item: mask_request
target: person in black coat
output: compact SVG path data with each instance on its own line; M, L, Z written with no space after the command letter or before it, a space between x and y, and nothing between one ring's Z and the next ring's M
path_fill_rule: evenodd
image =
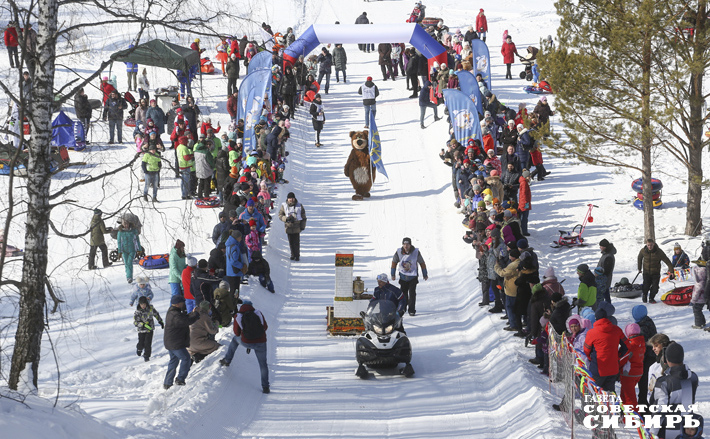
M190 130L196 137L198 133L197 121L197 117L201 114L199 108L195 103L193 96L187 96L186 100L186 104L182 105L182 111L184 118L187 122L189 126Z
M270 277L270 267L268 262L262 256L261 251L254 251L252 254L252 261L249 265L247 274L250 275L257 276L261 286L265 288L272 293L275 293L274 283Z
M419 94L420 118L420 125L421 129L425 129L424 120L425 114L427 108L432 108L434 112L434 120L435 122L439 120L437 109L437 105L430 101L430 92L432 84L427 80L425 80Z
M472 47L472 41L476 39L479 39L478 33L474 31L473 26L469 26L468 30L467 31L464 36L464 41L469 43Z
M501 178L501 182L504 188L504 198L507 200L513 200L517 202L517 196L520 184L519 179L521 175L518 171L516 171L512 163L508 163L507 168L503 170Z
M501 155L500 159L501 161L502 171L506 171L508 163L512 163L515 170L522 173L522 170L518 156L515 153L515 146L509 144L505 153Z
M332 67L333 63L332 56L326 47L322 47L321 53L317 59L320 64L319 67L319 72L317 82L322 85L322 80L325 75L326 82L323 87L325 94L328 94L330 81L330 77L332 72Z
M88 133L90 126L92 111L93 110L89 102L88 97L85 93L83 88L80 88L76 94L74 100L74 105L75 111L77 118L83 125L85 134Z
M233 94L237 92L237 80L239 77L240 69L239 60L236 55L237 54L232 53L227 63L225 68L227 75L227 96L231 96Z
M197 268L193 271L190 285L190 289L196 304L206 300L213 304L213 290L218 286L220 279L209 274L208 270L208 261L202 258L198 263ZM225 260L225 270L226 268L226 258Z
M215 273L215 277L223 277L226 272L226 247L225 243L220 242L217 247L211 250L208 262L208 267L209 271Z
M414 48L409 48L409 60L406 69L406 76L408 85L411 84L412 95L410 95L410 98L416 98L420 89L420 84L417 77L418 76L420 59L421 57Z
M298 87L297 79L290 65L286 65L280 85L280 93L285 103L289 108L287 118L293 118L295 107L295 98Z
M196 310L189 314L186 313L185 300L182 295L176 295L171 297L171 306L166 315L164 333L164 346L168 350L170 358L166 375L164 381L164 389L169 389L174 383L180 386L185 384L185 380L190 369L191 365L190 355L187 350L190 344L190 325L196 322L200 317ZM175 380L178 364L180 364L180 369Z
M615 255L617 251L613 244L606 239L600 241L599 245L602 255L597 265L598 266L604 268L604 273L607 277L607 289L611 288L613 274L615 266Z
M552 311L549 317L549 321L558 335L563 334L566 329L566 321L570 314L571 306L564 296L558 293L553 293L550 298L552 309Z
M418 58L418 74L420 77L420 83L422 83L422 85L427 78L428 80L429 68L428 63L428 59L425 56L421 55Z
M514 120L510 120L503 130L501 136L501 142L506 150L508 146L513 146L513 147L517 146L518 138L518 132Z

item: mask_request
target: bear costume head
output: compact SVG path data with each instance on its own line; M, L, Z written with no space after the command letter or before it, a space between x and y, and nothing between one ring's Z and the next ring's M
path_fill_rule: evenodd
M362 131L350 131L349 135L351 139L351 143L353 148L359 150L363 150L367 151L368 143L368 130Z

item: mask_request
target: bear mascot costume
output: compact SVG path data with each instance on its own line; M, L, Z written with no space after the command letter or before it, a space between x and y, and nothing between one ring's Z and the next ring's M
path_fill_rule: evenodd
M344 173L350 180L356 194L352 196L352 200L359 200L370 197L370 190L375 178L375 169L370 160L368 145L368 130L358 132L352 131L349 134L351 140L352 150L344 169Z

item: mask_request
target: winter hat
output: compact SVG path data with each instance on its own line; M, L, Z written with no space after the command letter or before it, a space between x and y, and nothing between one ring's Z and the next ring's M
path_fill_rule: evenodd
M671 362L677 364L683 364L684 356L684 350L682 346L675 342L671 342L667 347L665 351L665 357L667 362Z
M530 177L530 173L529 170L525 169L524 171L523 169L522 176L524 178L528 178Z
M486 206L485 202L483 201L479 201L477 205L477 207L480 207L485 208Z
M597 309L595 313L594 313L596 320L600 320L608 317L608 315L605 310L600 308L601 309Z
M495 169L491 171L490 175L493 176L498 176L499 174L498 170L496 169ZM490 151L492 151L491 149Z
M507 209L511 207L509 202L507 201L503 201L502 206L505 209Z
M578 315L571 315L567 320L567 325L570 326L574 324L576 325L580 325L581 323L581 317Z
M558 292L556 292L551 295L550 300L553 302L559 302L561 301L563 296Z
M528 241L524 238L517 241L517 247L520 249L527 249L528 247Z
M188 266L192 267L196 267L197 265L197 260L195 257L189 256L186 261Z
M509 251L509 256L516 258L520 258L521 253L520 252L520 251L514 248Z
M591 308L587 307L582 310L580 314L583 318L588 320L593 323L594 323L596 319L594 311Z
M403 244L407 243L411 245L412 241L411 238L407 237L405 237L404 239L403 237L402 244Z
M257 250L253 252L252 253L252 259L253 261L260 260L262 257L261 252Z
M599 242L599 246L606 247L610 246L610 244L608 240L607 239L603 239Z
M674 245L674 250L677 249L682 249L681 245L680 244L676 242Z
M208 267L208 263L207 260L203 259L200 259L198 263L198 268L202 269L206 269Z
M207 312L210 308L210 302L205 300L203 300L199 305L201 311Z
M512 212L510 210L506 210L503 212L503 216L506 218L512 218Z
M473 190L475 191L479 191L481 190L481 186L477 184L474 184L473 186Z
M230 210L229 215L230 220L232 218L237 218L238 215L237 214L236 210Z
M217 249L222 250L226 249L226 244L224 242L220 242L217 246Z
M249 226L251 227L255 227L256 225L256 221L254 219L250 219L249 222Z
M631 323L625 326L624 332L627 338L636 335L640 334L641 330L640 331L640 326L636 323Z
M597 302L597 309L602 309L606 312L607 316L611 316L614 315L615 311L615 307L610 303L605 301L599 301L601 302Z
M294 198L296 198L295 193L291 192L290 191L287 195L287 199L290 198L296 199Z
M177 249L184 248L185 246L184 242L178 239L176 242L174 247Z
M148 304L148 298L146 296L142 296L138 299L138 303L141 304Z
M533 296L534 295L544 292L544 287L539 283L538 283L533 286L531 291Z
M377 281L381 281L387 283L389 282L388 277L388 275L384 273L380 273L382 274L377 275Z
M637 322L637 323L645 317L647 316L647 309L645 305L637 305L632 308L632 316L635 322Z
M492 198L492 203L495 204L500 204L500 200L497 198Z
M543 275L543 279L556 278L555 274L554 269L553 267L548 267L545 271Z
M589 268L587 264L580 264L577 268L576 270L577 274L581 274L585 273L589 271Z
M171 297L171 305L176 305L181 303L185 303L185 299L183 295L178 294Z
M495 227L492 231L491 229L491 237L495 239L496 238L500 238L500 229L496 228Z
M254 207L255 205L254 201L251 199L249 199L246 204L247 207Z
M605 275L604 274L604 269L601 267L596 267L594 270L594 274L597 276Z
M221 282L220 280L219 286L218 288L222 289L229 290L230 286L228 282L223 280Z
M242 237L242 233L238 230L232 230L230 235L236 239L237 239Z
M103 213L101 209L97 208L93 210L93 213L96 215L101 215Z
M150 282L149 281L148 277L142 276L138 276L136 280L136 283L139 285L146 285Z
M547 100L546 96L543 96L540 98L540 102L546 103L547 101Z

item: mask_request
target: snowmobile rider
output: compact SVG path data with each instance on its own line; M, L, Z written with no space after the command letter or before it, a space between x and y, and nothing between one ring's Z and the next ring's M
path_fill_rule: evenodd
M400 316L403 316L406 310L407 302L406 297L400 289L389 283L388 275L384 273L377 276L377 280L378 286L374 289L373 297L370 302L371 304L375 301L380 300L388 300L394 303L397 307L397 311Z

